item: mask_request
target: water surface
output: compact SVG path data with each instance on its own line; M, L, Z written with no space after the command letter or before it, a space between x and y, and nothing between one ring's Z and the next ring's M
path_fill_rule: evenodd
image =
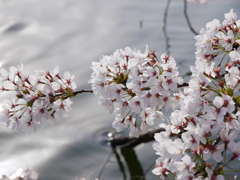
M88 82L91 71L90 67L92 61L97 61L101 55L108 55L117 49L128 47L144 50L146 44L159 55L165 52L165 38L162 31L163 14L167 1L163 0L154 0L150 1L142 0L135 1L123 0L100 0L40 0L36 1L20 0L1 0L0 5L0 61L2 67L7 68L23 63L25 67L33 72L37 69L52 70L57 64L62 72L69 71L76 76L77 89L90 89ZM37 132L29 135L22 132L14 132L1 125L0 148L0 174L11 173L22 167L31 167L39 172L41 180L73 180L77 177L84 177L88 180L92 180L97 177L111 150L102 140L104 133L113 130L111 126L113 118L97 104L98 98L91 94L82 94L73 100L72 110L68 117L60 119L57 124L53 126L40 127ZM172 0L168 14L167 25L171 54L178 63L181 74L188 72L189 66L194 64L195 41L194 36L189 29L183 14L183 2L179 0ZM193 26L198 31L208 22L215 18L224 20L224 14L232 8L238 13L240 6L239 0L226 0L208 3L204 5L188 5L188 13ZM152 164L157 157L151 146L152 142L135 148L136 152L144 170ZM102 175L103 180L121 180L122 176L114 156L113 156ZM159 178L148 172L146 179L156 180ZM1 98L6 98L7 94L3 94ZM142 28L138 26L142 21Z

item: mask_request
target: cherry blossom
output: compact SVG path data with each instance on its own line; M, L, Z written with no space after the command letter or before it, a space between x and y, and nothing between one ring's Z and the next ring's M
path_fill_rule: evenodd
M173 176L168 174L174 174L177 179L216 179L223 180L225 165L239 158L239 143L237 139L239 128L239 112L238 108L240 103L239 94L239 50L239 21L235 12L231 9L230 13L225 13L225 19L222 24L216 19L206 24L206 29L202 29L200 35L196 36L196 59L195 66L190 67L192 76L188 83L188 86L183 88L183 100L179 102L178 107L173 110L167 123L160 123L160 127L164 127L166 131L155 134L155 142L152 147L156 150L156 154L160 156L156 161L156 167L153 171L154 174L159 175L163 179ZM222 155L228 153L230 148L232 155L227 161ZM184 147L179 151L177 149L184 143ZM162 98L167 91L160 92ZM163 79L161 86L166 86ZM219 163L223 163L221 167L217 167ZM180 154L174 154L175 152L181 152ZM227 62L224 57L227 57Z
M92 62L92 68L93 72L89 81L91 83L94 94L100 95L99 104L103 105L105 108L114 113L116 118L114 122L114 127L118 130L122 130L123 127L130 129L130 134L134 134L137 136L139 135L131 132L138 132L140 127L141 131L146 131L148 127L154 125L155 119L156 119L155 112L160 110L164 105L166 110L176 108L173 103L175 98L173 93L177 93L177 86L183 83L183 79L177 75L179 75L174 58L165 54L162 55L159 61L153 51L149 51L147 45L144 53L138 50L133 50L128 47L124 49L117 50L110 56L102 56L99 62ZM136 121L134 126L125 125L124 117L129 115L131 116L135 115L141 118L140 122Z
M8 99L4 101L1 105L0 117L0 121L6 123L7 126L14 130L20 130L28 132L36 131L38 125L43 124L47 119L51 125L54 121L55 122L54 118L59 118L66 112L70 112L72 101L68 98L75 97L74 90L77 86L74 82L74 76L71 76L69 72L64 72L64 78L61 78L59 71L59 67L56 66L52 72L49 71L37 70L35 75L30 75L28 71L24 69L23 63L16 67L13 66L9 68L9 71L2 69L0 71L1 75L1 81L3 85L2 91L8 92L12 91L16 93L16 99Z

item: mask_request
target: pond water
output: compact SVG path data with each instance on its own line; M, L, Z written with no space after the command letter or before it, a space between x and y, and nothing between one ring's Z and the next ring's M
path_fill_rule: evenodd
M88 82L91 72L90 66L92 61L98 61L101 55L109 55L117 49L128 47L144 50L147 44L159 56L165 52L165 38L162 30L163 16L167 0L154 0L150 1L144 0L117 0L113 1L109 0L38 0L34 1L26 0L0 0L0 62L2 67L7 68L23 63L25 67L33 72L38 69L52 70L57 64L62 72L69 71L76 76L76 81L79 90L84 89L90 89ZM30 167L38 171L40 176L39 180L74 180L83 176L88 180L93 180L97 178L111 150L105 143L106 132L113 131L111 125L113 117L108 114L101 106L97 104L98 98L91 94L81 94L74 99L72 109L68 116L59 120L57 124L51 126L47 124L39 128L36 133L28 134L12 131L0 125L0 174L12 173L21 167ZM183 75L189 71L189 66L194 65L195 39L188 27L183 12L183 0L172 0L168 13L167 22L167 32L170 39L170 53L176 60L179 66L180 73ZM199 32L200 28L215 18L223 20L225 14L232 8L240 15L240 2L236 0L213 1L207 4L201 5L188 5L188 13L194 29ZM136 153L143 169L146 170L157 158L150 142L135 148ZM101 177L105 180L122 180L123 176L119 169L115 156L112 156ZM152 175L151 170L146 176L147 180L158 180L157 176ZM8 98L8 94L2 94L1 99ZM138 26L141 21L142 27Z

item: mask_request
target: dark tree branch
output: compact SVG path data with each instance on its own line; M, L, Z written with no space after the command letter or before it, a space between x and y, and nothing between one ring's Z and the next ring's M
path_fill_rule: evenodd
M162 27L162 28L165 38L166 42L165 40L166 48L166 54L169 55L170 55L170 49L169 51L170 46L169 41L170 40L167 33L166 29L167 25L167 17L168 11L170 4L171 0L168 0L166 7L165 6L164 17Z
M133 148L138 145L142 143L146 143L151 141L154 140L154 134L157 133L164 131L166 130L163 128L159 128L151 131L149 131L143 134L140 134L139 137L121 137L110 140L109 141L109 142L113 149L114 148L118 147L121 148Z
M192 33L196 35L199 35L194 29L192 26L187 13L187 0L184 0L184 14L189 27Z
M189 84L185 82L184 83L180 85L178 84L177 88L178 86L178 88L185 87L189 86Z
M86 93L85 92L89 93L93 93L93 90L82 90L78 91L75 91L74 94L75 95L82 93Z

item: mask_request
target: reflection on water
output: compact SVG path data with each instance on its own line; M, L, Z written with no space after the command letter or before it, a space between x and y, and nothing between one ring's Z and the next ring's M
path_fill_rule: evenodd
M29 169L25 168L27 169L23 169L22 168L18 169L15 173L8 175L2 175L0 178L0 180L17 180L21 179L28 180L37 180L39 176L37 172L33 170Z
M117 49L128 46L134 49L143 49L147 43L150 49L156 50L157 56L165 52L165 38L162 30L163 14L167 1L154 0L150 3L144 0L134 1L122 0L113 2L109 0L95 1L79 0L41 0L37 1L17 0L0 1L0 59L3 67L8 68L23 63L26 69L33 71L37 69L51 70L58 64L61 72L69 71L76 76L76 81L79 89L89 89L88 79L91 73L91 61L97 61L101 55L111 54ZM21 167L30 167L38 171L40 180L69 180L78 177L84 177L88 180L95 179L99 174L112 149L107 146L105 138L107 132L112 130L111 124L113 117L108 115L97 103L98 98L91 94L80 94L73 102L72 110L68 117L62 118L54 127L47 124L35 133L28 135L21 132L13 132L1 125L0 148L0 173L12 173ZM183 75L188 72L189 66L194 64L195 40L187 25L183 12L183 1L173 1L169 7L167 23L167 32L169 37L171 55L178 61L180 71ZM188 13L194 28L198 32L206 23L215 18L223 19L223 14L232 8L239 9L240 5L237 1L231 0L199 6L188 5ZM144 173L152 165L157 157L151 146L152 142L145 145L140 145L135 148L136 157ZM106 180L113 179L117 180L124 179L115 156L111 156L101 177ZM159 179L149 170L145 179ZM127 170L127 163L123 163L123 167ZM144 25L139 29L139 21ZM7 96L3 93L0 100ZM126 171L126 177L130 176ZM124 157L120 156L122 162Z

